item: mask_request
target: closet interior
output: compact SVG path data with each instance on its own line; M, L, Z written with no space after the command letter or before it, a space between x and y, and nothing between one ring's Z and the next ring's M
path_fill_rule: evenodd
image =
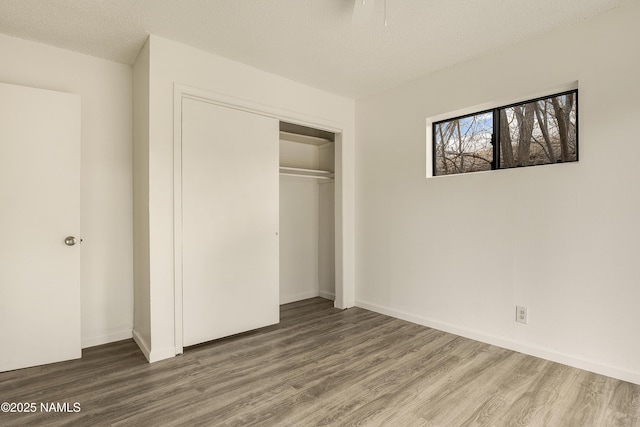
M279 242L280 260L280 305L317 296L333 300L335 296L335 192L334 184L335 164L335 134L329 132L280 121L279 145L280 174L279 187L279 197L280 209L279 222L280 238Z

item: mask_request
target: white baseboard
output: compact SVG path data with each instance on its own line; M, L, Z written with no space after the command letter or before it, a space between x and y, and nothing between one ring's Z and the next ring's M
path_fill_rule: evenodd
M320 297L330 300L335 301L335 293L319 290L318 295Z
M133 338L136 343L145 356L149 363L153 363L162 360L174 357L176 356L175 347L171 347L158 350L151 350L149 344L133 329Z
M293 302L300 301L306 299L317 297L319 296L319 292L316 290L314 291L309 291L301 293L289 295L280 295L280 305L287 304Z
M139 335L135 329L132 332L132 336L134 340L144 355L147 360L150 361L150 354L151 352L150 347L143 338Z
M520 343L474 330L465 329L431 319L360 300L356 300L356 306L365 309L421 325L500 347L570 366L625 381L640 385L640 373L590 360L574 355L563 353L543 347Z
M82 348L87 348L123 340L130 339L132 338L132 328L126 328L119 330L111 331L104 334L87 337L83 337L81 344Z

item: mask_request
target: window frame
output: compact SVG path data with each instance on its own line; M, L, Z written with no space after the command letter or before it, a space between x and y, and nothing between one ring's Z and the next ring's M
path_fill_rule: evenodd
M485 105L477 108L470 108L465 110L427 119L427 123L430 128L426 131L429 136L428 141L427 153L430 160L431 171L427 171L427 177L437 177L463 175L474 173L501 170L518 169L533 166L543 166L564 163L573 163L579 161L579 92L577 84L574 84L569 87L559 88L549 94L542 95L515 102L500 103L496 103L489 108ZM500 167L501 158L500 147L500 111L527 104L561 96L569 94L575 94L575 143L576 151L575 160L565 161L557 161L554 163L545 163L505 168ZM493 132L491 140L492 150L492 155L491 170L462 172L453 174L436 174L437 153L436 144L436 125L488 113L492 113L492 118Z

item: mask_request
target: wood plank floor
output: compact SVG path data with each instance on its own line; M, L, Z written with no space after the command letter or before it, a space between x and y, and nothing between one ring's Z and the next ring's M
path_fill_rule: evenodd
M133 342L129 340L83 350L83 359L0 374L0 402L44 403L53 402L80 403L80 411L64 413L41 412L22 414L0 412L0 426L68 425L81 426L248 426L351 426L640 426L640 386L499 348L357 308L342 311L334 309L331 301L316 298L281 306L281 324L191 348L181 356L149 365Z

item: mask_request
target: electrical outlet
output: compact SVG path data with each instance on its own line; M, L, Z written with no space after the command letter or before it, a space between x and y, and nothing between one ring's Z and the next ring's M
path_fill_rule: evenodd
M528 311L527 307L520 306L516 306L516 322L526 324L528 323Z

